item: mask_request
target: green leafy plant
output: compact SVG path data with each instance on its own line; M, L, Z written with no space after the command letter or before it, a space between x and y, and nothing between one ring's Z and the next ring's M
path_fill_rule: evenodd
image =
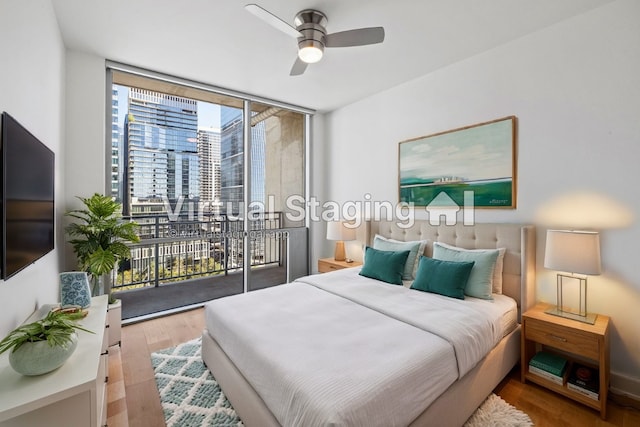
M94 280L94 292L99 277L112 271L119 261L130 257L130 249L124 242L139 242L139 237L136 232L138 225L134 222L124 222L121 218L121 205L107 196L96 193L89 198L79 198L87 209L71 210L65 214L79 221L66 226L67 233L73 238L69 241L78 259L79 267L90 274ZM110 294L110 289L105 289L105 293Z
M35 322L23 325L15 329L6 337L0 342L0 354L11 349L16 350L25 343L30 342L47 341L51 347L59 346L66 347L71 341L71 337L76 330L80 330L91 333L94 333L80 326L77 321L83 317L83 312L70 313L61 310L49 312L46 317Z

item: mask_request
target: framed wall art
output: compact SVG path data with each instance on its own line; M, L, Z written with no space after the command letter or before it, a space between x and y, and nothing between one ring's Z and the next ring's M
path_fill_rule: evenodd
M473 197L474 208L516 208L516 116L509 116L504 118L404 141L399 143L399 198L401 202L412 203L416 206L462 206Z

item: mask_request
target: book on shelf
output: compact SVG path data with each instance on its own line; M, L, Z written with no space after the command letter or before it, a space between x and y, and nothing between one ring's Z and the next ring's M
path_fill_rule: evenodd
M558 376L544 370L531 365L529 367L529 372L532 374L539 376L559 385L563 385L564 381L564 380L563 376Z
M598 400L599 396L599 374L598 370L578 363L573 363L567 382L567 388L582 394L593 399Z
M537 368L559 377L563 377L564 374L568 365L568 361L563 357L556 354L544 351L539 351L531 359L528 366Z
M567 388L583 395L597 401L599 398L599 393L589 391L589 390L580 387L572 383L567 382Z

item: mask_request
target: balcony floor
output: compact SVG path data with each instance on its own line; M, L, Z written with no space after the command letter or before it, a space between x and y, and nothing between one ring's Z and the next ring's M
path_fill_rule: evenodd
M127 291L114 292L114 296L122 301L122 314L123 324L144 320L177 311L201 305L210 300L243 292L243 276L242 271L225 275L220 275L202 280L181 282L146 288ZM284 283L286 279L286 272L284 267L268 267L256 268L251 271L252 291Z

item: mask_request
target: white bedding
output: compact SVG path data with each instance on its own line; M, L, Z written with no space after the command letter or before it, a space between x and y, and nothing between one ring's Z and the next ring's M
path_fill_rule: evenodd
M517 310L516 302L508 296L495 294L493 301L469 297L462 300L414 290L401 286L396 286L359 276L359 268L350 268L329 273L304 277L297 280L310 284L437 335L451 343L454 347L458 364L459 377L463 376L477 364L498 342L516 326Z
M474 366L502 336L503 316L491 312L507 312L508 296L491 302L469 298L461 301L387 284L359 276L355 268L300 279L293 283L212 301L207 304L205 312L207 329L262 399L281 424L286 426L347 425L406 426L457 379Z

